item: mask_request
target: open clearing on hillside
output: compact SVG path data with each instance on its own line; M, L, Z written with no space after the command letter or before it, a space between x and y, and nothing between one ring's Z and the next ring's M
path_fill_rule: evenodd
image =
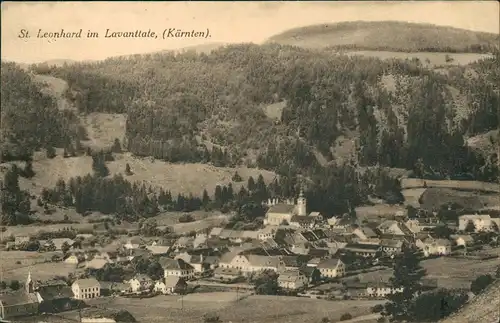
M267 117L274 120L281 120L282 112L284 108L286 105L286 101L282 101L280 102L268 105L264 107L264 111Z
M110 148L116 138L122 142L125 137L126 125L126 120L127 118L125 114L92 113L85 116L81 117L81 122L86 128L89 140L84 142L84 144L88 145L92 148L97 149L106 149Z
M205 314L212 313L219 315L222 322L231 322L248 323L252 322L267 323L284 322L293 323L318 323L323 317L327 317L334 321L338 320L342 314L349 312L353 317L369 314L371 309L374 305L383 303L383 301L337 301L315 300L304 298L269 296L253 295L237 302L226 301L228 297L223 297L225 302L219 302L217 297L213 297L212 293L198 294L197 297L205 298L204 302L189 301L187 300L181 301L179 296L163 296L147 299L104 298L91 301L92 305L102 304L108 308L125 308L140 322L163 323L167 317L169 323L197 323L202 321ZM229 293L229 298L234 298L233 293Z
M443 205L449 203L456 203L470 209L478 210L485 209L493 209L500 206L500 194L496 193L485 193L465 191L443 188L427 188L421 196L421 207L427 210L437 210Z
M403 60L408 59L418 58L423 65L427 67L448 66L467 65L478 60L491 57L492 56L487 54L465 53L454 53L432 52L413 52L407 53L403 52L383 51L375 51L361 50L359 51L349 51L345 53L348 55L358 55L370 57L375 57L381 59L390 59L394 58ZM447 63L446 57L452 58Z
M495 192L500 193L500 184L476 181L444 180L428 180L413 178L405 178L401 180L401 189L420 188L425 188L423 187L432 188L446 188L464 190L472 190L490 192Z
M195 196L200 196L206 188L209 194L213 195L216 185L226 185L232 182L232 176L237 171L244 181L237 183L233 183L233 189L236 193L241 185L246 185L248 179L251 175L255 181L261 173L266 183L272 181L276 175L272 172L254 168L240 167L236 168L220 167L204 164L191 163L181 164L173 164L149 158L138 158L128 153L115 155L115 161L107 163L111 176L117 174L123 174L127 163L130 165L133 175L125 177L132 182L140 182L169 190L174 194L182 193L187 194L191 193ZM83 156L67 158L62 158L62 151L58 149L56 158L47 159L43 153L37 153L34 158L33 165L35 176L31 179L20 178L20 188L39 194L44 187L53 188L60 177L66 181L73 177L84 176L92 173L92 158L88 156Z

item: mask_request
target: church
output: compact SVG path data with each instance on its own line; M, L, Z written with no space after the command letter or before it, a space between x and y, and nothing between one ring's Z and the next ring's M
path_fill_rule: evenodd
M296 203L289 199L285 203L277 201L279 199L270 199L267 204L269 207L264 220L264 225L269 226L277 226L285 224L290 224L293 218L299 218L308 217L307 212L307 202L301 189ZM314 212L309 216L314 216L318 215L318 212Z

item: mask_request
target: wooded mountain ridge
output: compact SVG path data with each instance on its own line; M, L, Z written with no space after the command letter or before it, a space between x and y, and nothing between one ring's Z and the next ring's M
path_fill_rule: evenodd
M101 61L50 66L43 64L31 67L31 73L51 75L67 81L69 86L66 95L80 113L100 112L127 113L126 138L119 138L128 150L139 156L151 156L173 162L212 162L212 147L221 150L217 158L220 164L229 166L241 163L275 171L281 174L300 173L307 174L329 163L349 161L353 166L383 166L410 169L418 176L450 177L459 176L488 181L498 181L497 154L479 154L465 145L466 138L498 129L499 80L498 53L470 65L449 67L447 75L425 67L418 59L398 60L348 56L325 49L311 49L270 43L265 45L245 44L229 45L215 49L208 54L189 51L182 53L169 52L112 58ZM28 82L29 75L12 65L2 63L2 110L4 138L4 158L19 143L29 141L32 150L49 144L54 146L75 145L82 135L69 111L60 112ZM355 23L339 24L345 29L378 25L386 29L400 23ZM266 114L266 106L278 105L283 108L277 121ZM46 124L56 124L64 132L53 137L45 134ZM351 148L340 157L337 148L351 141ZM454 29L445 28L444 39L456 34ZM480 33L474 33L481 44L487 37ZM41 113L40 105L55 113ZM37 125L48 114L50 119ZM379 33L384 40L387 34ZM411 30L415 24L407 24ZM499 138L489 137L494 142Z

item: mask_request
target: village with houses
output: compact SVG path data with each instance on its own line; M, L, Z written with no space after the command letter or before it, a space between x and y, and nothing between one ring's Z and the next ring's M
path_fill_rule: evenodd
M2 241L2 257L8 258L8 254L30 249L31 244L39 247L30 253L51 254L46 262L74 267L74 271L64 278L54 270L53 280L41 281L37 278L37 264L29 264L28 273L24 280L10 282L4 274L0 292L0 316L6 320L46 313L58 313L77 310L100 299L111 298L129 298L152 299L161 295L176 295L181 298L191 294L215 291L229 291L244 294L278 295L335 301L350 300L382 300L401 289L391 285L390 275L377 275L392 268L394 259L408 248L416 250L423 261L438 261L442 259L458 259L472 263L493 261L498 266L500 218L484 214L468 214L459 216L457 221L444 223L434 218L410 217L403 209L367 220L359 221L359 217L347 215L333 217L308 210L305 196L301 190L296 199L281 200L277 198L269 199L265 204L267 211L261 228L257 230L242 230L228 229L221 226L211 227L172 239L161 237L147 237L137 232L118 237L106 246L97 244L97 233L80 233L71 238L50 238L37 240L36 236L16 236ZM423 280L427 289L440 288L440 277L434 275Z

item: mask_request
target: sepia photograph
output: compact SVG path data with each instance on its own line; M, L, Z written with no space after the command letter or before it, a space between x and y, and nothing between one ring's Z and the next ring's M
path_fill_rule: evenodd
M151 2L1 1L0 228L0 323L429 323L500 323L500 6L498 1L330 1Z

